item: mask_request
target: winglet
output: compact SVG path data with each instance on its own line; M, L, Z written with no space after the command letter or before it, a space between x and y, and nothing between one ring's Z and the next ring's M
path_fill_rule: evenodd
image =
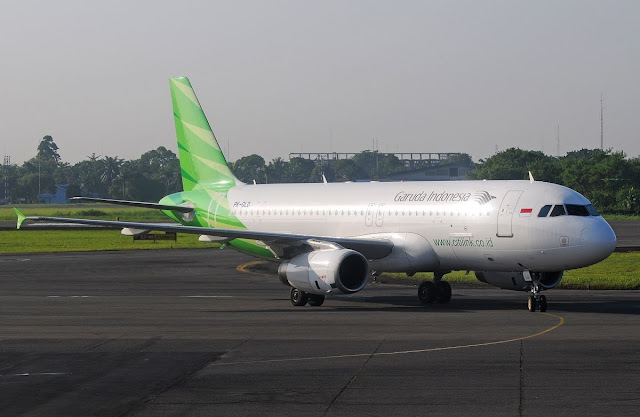
M529 173L529 177L530 183L533 183L535 180L531 172L532 171L527 172Z
M22 224L23 224L27 217L16 208L14 208L14 210L18 217L17 224L17 229L20 229Z

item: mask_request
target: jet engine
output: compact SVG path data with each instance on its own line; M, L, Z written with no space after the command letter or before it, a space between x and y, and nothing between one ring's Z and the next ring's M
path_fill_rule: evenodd
M337 291L348 294L358 292L366 285L369 275L369 265L367 260L361 253L347 249L332 249L308 252L297 256L288 261L283 262L278 269L278 275L283 284L291 286L312 294L324 295Z
M521 272L509 272L487 271L474 271L478 280L500 288L521 291L528 291L531 287L531 281L525 279L525 273ZM531 280L539 282L540 286L545 289L551 289L557 286L560 282L563 275L563 271L557 272L530 272Z

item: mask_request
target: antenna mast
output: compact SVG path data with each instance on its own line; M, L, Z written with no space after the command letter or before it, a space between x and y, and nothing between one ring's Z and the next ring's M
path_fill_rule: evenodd
M556 136L557 142L557 156L559 159L560 155L560 127L561 126L557 125L557 132Z
M600 138L600 146L601 150L604 150L604 129L603 108L603 96L601 92L600 105L601 103L600 114L600 123L601 127Z
M5 200L8 201L9 195L9 183L8 176L9 174L10 156L6 155L4 157L4 168L5 178L4 176L5 184Z

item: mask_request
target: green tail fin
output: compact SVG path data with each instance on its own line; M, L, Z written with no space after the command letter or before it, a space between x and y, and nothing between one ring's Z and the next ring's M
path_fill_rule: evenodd
M206 188L227 189L241 183L233 174L230 169L189 81L186 77L170 78L170 86L178 145L183 187L184 191L190 191L199 185Z
M23 224L26 219L26 216L20 212L17 208L14 208L14 210L18 217L17 225L17 229L20 229L22 224Z

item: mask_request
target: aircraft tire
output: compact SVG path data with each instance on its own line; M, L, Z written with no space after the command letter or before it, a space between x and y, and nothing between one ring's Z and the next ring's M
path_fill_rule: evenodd
M306 305L308 301L308 297L306 293L303 291L296 288L292 288L290 294L290 300L293 306L302 306Z
M325 299L325 295L309 294L308 297L308 304L311 306L320 306L324 303Z
M546 312L547 308L547 301L545 296L544 295L540 295L538 303L539 303L539 308L540 312Z
M531 312L535 312L536 310L536 300L534 296L533 295L528 298L528 304L527 302L528 310Z
M440 303L447 303L451 300L452 292L450 284L446 281L441 281L436 284L438 291L437 302Z
M424 304L433 303L438 297L439 291L437 286L431 281L423 281L420 285L418 291L418 295L420 302Z

